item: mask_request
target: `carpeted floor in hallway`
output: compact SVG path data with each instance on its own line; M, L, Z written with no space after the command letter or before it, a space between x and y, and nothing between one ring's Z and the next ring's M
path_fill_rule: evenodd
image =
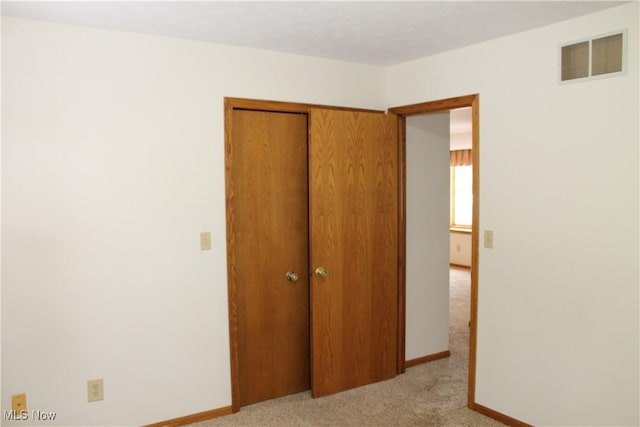
M503 426L498 422L466 408L467 390L469 328L468 330L470 273L467 269L450 268L450 357L410 368L396 378L316 399L312 399L308 391L243 407L239 413L190 425L194 427L238 426L424 426Z

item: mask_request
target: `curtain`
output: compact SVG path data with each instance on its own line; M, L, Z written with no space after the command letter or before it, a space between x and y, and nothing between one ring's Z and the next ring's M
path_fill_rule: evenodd
M471 149L465 150L458 150L450 151L450 166L471 166L472 162Z

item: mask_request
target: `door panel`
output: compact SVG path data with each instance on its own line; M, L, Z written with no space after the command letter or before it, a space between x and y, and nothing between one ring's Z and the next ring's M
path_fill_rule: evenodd
M233 110L232 145L232 172L233 192L229 207L234 225L234 248L238 333L238 364L240 406L309 389L309 357L308 221L307 122L307 116L303 114ZM284 275L289 271L298 272L298 281L288 281Z
M328 273L325 279L313 274L311 281L312 351L312 393L316 397L394 377L396 372L398 305L398 161L397 116L372 113L313 109L310 114L309 173L310 256L312 269L323 266Z

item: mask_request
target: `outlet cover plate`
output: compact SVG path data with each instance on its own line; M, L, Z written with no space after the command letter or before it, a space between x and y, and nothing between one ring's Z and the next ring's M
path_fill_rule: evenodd
M26 393L22 393L20 394L12 395L11 400L12 406L12 410L17 413L20 413L21 411L25 411L27 410L26 401Z
M92 402L104 400L104 396L103 379L96 379L92 380L87 380L87 388L88 402Z

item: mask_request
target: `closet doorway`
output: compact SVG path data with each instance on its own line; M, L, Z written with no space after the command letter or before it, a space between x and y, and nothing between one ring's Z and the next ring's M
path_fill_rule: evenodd
M228 277L232 381L232 408L234 412L244 405L308 389L316 397L391 378L400 370L399 348L404 346L403 336L399 331L404 313L399 304L399 153L397 116L378 112L299 104L226 98L225 103L225 149Z

